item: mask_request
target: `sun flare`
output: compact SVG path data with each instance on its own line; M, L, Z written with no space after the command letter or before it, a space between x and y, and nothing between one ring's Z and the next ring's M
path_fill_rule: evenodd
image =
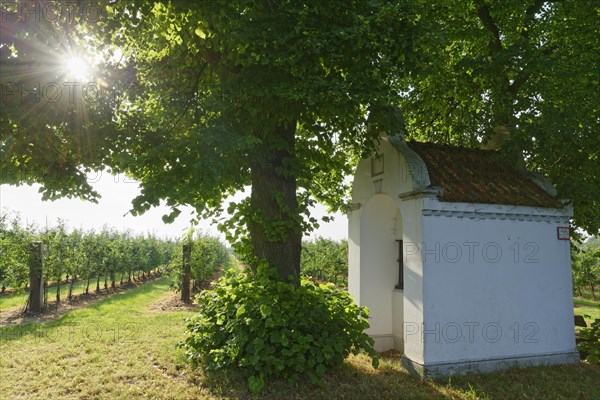
M66 58L63 65L65 72L67 76L72 78L81 79L89 78L91 74L91 67L89 63L83 57L77 56L71 56Z

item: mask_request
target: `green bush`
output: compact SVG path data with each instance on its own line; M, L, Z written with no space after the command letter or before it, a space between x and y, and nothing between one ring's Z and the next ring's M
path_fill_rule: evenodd
M586 358L587 361L593 364L600 364L600 319L595 319L590 328L586 328L581 330L580 335L583 340L578 344L578 349L587 355Z
M305 280L298 289L290 284L274 281L273 271L261 267L258 273L245 272L237 274L230 272L220 279L216 287L197 296L196 300L200 307L200 314L187 320L187 339L179 345L186 350L187 357L207 370L239 367L249 372L249 386L252 391L259 391L268 379L274 377L294 380L307 375L315 384L328 368L339 366L350 353L358 353L362 348L371 356L374 368L378 365L377 353L373 350L373 340L363 332L368 326L368 310L355 305L348 293L331 285L316 285Z

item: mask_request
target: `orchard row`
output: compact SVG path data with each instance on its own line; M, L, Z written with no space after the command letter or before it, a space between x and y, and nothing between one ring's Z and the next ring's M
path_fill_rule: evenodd
M34 225L25 225L18 215L2 214L0 219L0 289L3 293L8 288L17 291L27 289L29 278L29 250L31 242L40 241L44 243L44 280L50 286L56 286L56 301L61 302L61 285L56 283L68 283L67 298L72 298L74 285L78 280L82 291L87 294L91 291L99 292L103 289L115 288L118 282L122 285L144 277L154 270L170 271L175 278L181 269L182 240L166 240L153 235L136 234L130 231L122 232L106 227L99 231L68 228L64 221L59 220L56 226L49 228L40 228ZM199 283L212 273L224 260L227 254L224 245L216 238L196 234L196 237L187 239L194 241L194 250L192 256L192 278Z

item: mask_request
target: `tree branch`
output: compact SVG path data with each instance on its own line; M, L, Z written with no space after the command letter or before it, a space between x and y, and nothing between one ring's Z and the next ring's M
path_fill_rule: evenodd
M221 55L213 50L206 47L202 45L199 45L199 48L203 57L206 61L213 69L213 70L217 71L217 67L221 57Z
M535 18L535 16L542 8L545 3L547 3L547 0L535 0L531 6L527 8L524 14L524 23L520 33L521 36L527 39L529 38L529 29L531 26L531 24Z
M542 9L545 4L550 3L562 2L562 0L535 0L534 3L525 10L523 26L520 32L520 36L529 41L529 31L535 19L535 17ZM516 77L508 89L514 96L523 84L527 82L532 72L524 69ZM549 54L552 52L547 50L543 54Z
M221 60L222 55L219 53L211 49L206 47L199 43L198 47L202 56L215 72L217 72L221 79L225 80L232 75L241 72L241 67L237 66L229 67L224 66L219 64Z
M502 49L502 41L501 41L499 29L497 25L491 15L488 4L482 1L479 1L479 7L477 11L479 18L483 25L493 36L489 43L489 47L491 55L500 52Z
M513 81L508 88L509 92L514 95L516 95L521 86L526 83L529 78L532 72L525 69L524 69L518 73L516 77Z
M181 112L171 128L167 133L168 134L172 133L179 123L185 114L189 110L192 100L197 93L199 82L202 74L208 64L209 63L204 63L199 70L195 80L194 86L192 92L187 101L183 111Z

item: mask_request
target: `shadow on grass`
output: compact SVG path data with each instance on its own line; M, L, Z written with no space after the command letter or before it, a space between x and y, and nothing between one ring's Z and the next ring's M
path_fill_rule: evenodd
M583 362L573 365L558 365L523 368L517 368L495 373L457 377L447 380L445 384L465 391L469 390L480 395L472 398L493 399L568 399L595 400L599 399L600 375L600 367Z
M247 388L247 374L238 370L231 370L205 373L197 371L188 377L190 384L205 386L217 398L236 400L257 399L273 400L278 399L361 399L508 399L598 399L598 389L600 382L600 367L587 364L517 368L506 371L487 374L452 377L436 380L417 380L401 367L399 354L383 357L380 367L376 370L372 369L367 356L350 357L341 367L327 372L320 385L311 384L307 379L294 382L276 380L268 382L267 387L257 394L251 394Z
M600 307L600 300L587 299L578 297L574 298L575 308L583 306L588 307L597 308L595 307Z
M443 399L447 397L437 389L432 382L416 380L400 367L400 357L384 359L377 370L373 369L367 356L361 355L355 357L351 356L343 365L326 373L320 384L313 384L306 378L302 378L298 381L290 382L283 380L270 380L262 391L256 394L250 393L247 387L248 374L238 370L229 370L203 373L196 370L196 376L200 376L199 383L194 377L189 381L204 386L217 398L246 400L244 399L263 399L267 400L282 399L321 399L325 400L350 399L362 400L369 399Z

